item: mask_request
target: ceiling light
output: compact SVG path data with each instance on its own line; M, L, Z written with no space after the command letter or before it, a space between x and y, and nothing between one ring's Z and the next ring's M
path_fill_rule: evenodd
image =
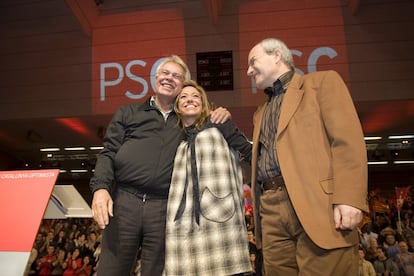
M72 173L86 173L89 171L86 169L73 169L69 171Z
M64 150L69 151L81 151L85 150L85 147L67 147L65 148L64 149Z
M40 151L43 152L49 152L56 151L60 151L60 148L41 148Z
M388 161L370 161L369 160L368 165L383 165L388 164Z
M381 140L383 138L380 136L373 136L369 137L364 137L364 140L367 141L377 140Z
M88 148L91 150L101 150L105 147L101 146L92 146Z
M389 138L387 139L409 139L414 138L414 135L392 135L387 137Z
M414 160L399 160L397 161L393 161L394 164L414 164Z

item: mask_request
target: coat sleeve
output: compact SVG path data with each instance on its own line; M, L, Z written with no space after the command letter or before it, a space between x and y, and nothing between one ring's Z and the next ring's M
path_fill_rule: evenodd
M215 127L220 130L223 136L226 140L230 147L239 152L243 157L246 161L251 162L252 150L252 144L248 140L244 134L239 130L232 120L228 120L222 124L214 124L214 128Z
M107 189L110 193L113 189L114 175L114 162L116 154L121 146L123 142L125 134L125 129L123 121L125 107L121 107L114 115L111 121L108 126L103 142L104 147L98 155L95 167L95 172L89 183L92 193L99 189Z
M362 128L350 94L342 78L334 71L328 71L322 77L320 89L317 96L324 125L331 147L332 162L334 179L334 183L333 204L344 204L349 205L368 212L367 199L367 163L366 148Z

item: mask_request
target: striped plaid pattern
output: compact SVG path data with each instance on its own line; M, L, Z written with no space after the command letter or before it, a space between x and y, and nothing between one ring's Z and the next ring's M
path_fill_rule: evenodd
M228 275L250 271L251 269L249 258L248 243L244 215L243 181L237 154L231 150L219 130L215 128L208 128L197 134L195 141L197 166L199 177L199 184L201 213L199 226L195 221L193 214L193 204L190 161L191 157L188 142L182 142L178 148L175 159L174 168L168 201L166 235L166 252L165 275L195 275L199 276L206 275ZM174 221L178 208L183 196L186 181L188 181L185 209L183 214L178 220Z

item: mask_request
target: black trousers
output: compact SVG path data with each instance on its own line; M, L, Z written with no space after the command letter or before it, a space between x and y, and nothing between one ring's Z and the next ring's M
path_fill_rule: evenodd
M130 275L136 264L136 258L139 250L141 247L141 276L154 276L161 275L164 267L165 255L165 231L167 199L158 199L144 198L122 190L118 190L117 194L114 201L114 217L110 218L109 225L104 229L102 240L102 249L98 266L98 276L109 276Z

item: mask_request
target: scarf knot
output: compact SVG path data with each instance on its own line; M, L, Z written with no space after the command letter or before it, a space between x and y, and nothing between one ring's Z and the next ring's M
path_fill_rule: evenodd
M265 88L264 92L268 95L270 101L272 97L277 96L285 92L285 90L281 81L279 79L274 82L272 87L269 87Z

